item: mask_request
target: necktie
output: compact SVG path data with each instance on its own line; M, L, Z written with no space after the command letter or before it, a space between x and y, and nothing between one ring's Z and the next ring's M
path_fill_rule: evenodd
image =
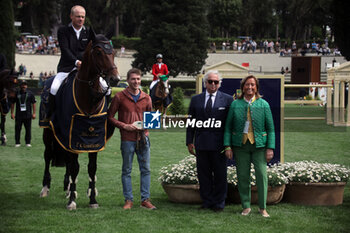
M211 113L212 109L212 96L210 93L209 99L207 101L206 107L206 111L207 113Z

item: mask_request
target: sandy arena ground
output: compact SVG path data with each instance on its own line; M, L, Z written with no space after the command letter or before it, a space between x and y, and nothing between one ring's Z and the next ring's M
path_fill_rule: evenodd
M209 53L205 66L209 66L227 60L239 64L248 62L250 66L249 69L258 72L280 72L282 66L291 68L291 57L281 57L277 54L244 54L222 53L215 53L217 54ZM42 55L20 54L16 53L16 68L21 64L25 65L27 69L27 77L32 70L35 77L39 77L40 72L56 72L60 56L58 55ZM122 78L125 79L127 71L131 68L131 64L134 58L130 56L124 57L116 57L115 60L117 67ZM322 56L321 61L321 72L325 72L325 67L326 63L331 63L334 58L333 56ZM347 61L342 57L335 57L336 61L341 64ZM166 61L166 55L165 57L165 63ZM182 78L187 78L183 76Z

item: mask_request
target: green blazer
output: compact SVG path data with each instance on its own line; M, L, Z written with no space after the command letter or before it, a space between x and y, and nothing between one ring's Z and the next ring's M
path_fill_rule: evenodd
M260 98L251 103L250 110L255 141L257 148L266 147L264 148L275 149L275 135L273 119L270 107L266 101ZM248 103L243 99L237 99L231 104L226 121L224 135L224 146L242 146L243 131L244 129L245 123L247 120L247 115Z

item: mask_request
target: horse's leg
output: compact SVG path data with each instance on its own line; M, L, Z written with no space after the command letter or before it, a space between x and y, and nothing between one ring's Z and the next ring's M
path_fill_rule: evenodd
M45 147L44 155L45 165L43 180L42 184L43 186L42 191L41 189L40 197L45 197L49 195L50 184L51 182L50 167L50 163L52 159L53 148L52 147L53 141L51 140L54 140L53 135L51 130L45 128L43 131L43 140Z
M63 190L67 193L67 196L69 191L70 185L69 187L70 181L69 183L70 179L69 181L70 174L69 171L69 167L68 165L70 161L69 162L69 157L67 153L64 153L65 157L66 169L64 176L63 186Z
M89 187L87 193L90 200L89 204L90 208L98 208L99 206L96 200L96 197L98 194L97 190L95 186L96 180L97 161L97 152L93 152L95 153L89 153L88 173L89 175Z
M68 211L69 210L73 210L76 209L76 203L75 201L77 197L76 187L78 172L79 174L79 169L78 154L75 154L67 152L69 154L67 154L69 161L69 163L67 164L70 175L69 191L68 192L67 198L69 199L67 206Z
M0 113L1 117L1 118L0 122L1 121L0 125L1 131L1 145L5 146L6 145L7 139L5 129L6 115L4 115Z

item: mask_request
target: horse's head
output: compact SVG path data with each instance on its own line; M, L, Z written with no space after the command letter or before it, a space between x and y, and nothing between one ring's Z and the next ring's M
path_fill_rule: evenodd
M96 70L99 76L103 78L106 81L108 85L117 85L120 80L119 73L118 75L118 70L114 62L114 58L115 52L112 45L111 41L101 34L95 35L94 32L92 34L90 55L94 64Z
M13 70L14 69L10 70L6 69L0 72L0 92L1 92L5 89L10 92L16 91L15 90L15 89L18 83L18 73Z

